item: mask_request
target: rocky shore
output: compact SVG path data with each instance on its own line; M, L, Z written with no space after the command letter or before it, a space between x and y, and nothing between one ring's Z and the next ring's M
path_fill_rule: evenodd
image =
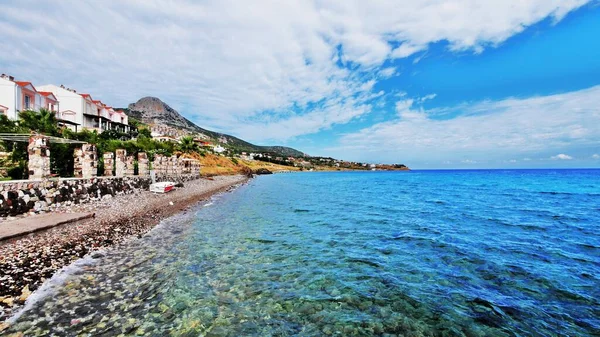
M228 189L237 184L245 182L248 178L244 176L219 176L209 179L200 179L188 182L181 188L167 194L155 194L145 191L104 199L98 203L75 205L68 210L75 212L95 212L96 216L92 219L64 225L0 243L0 322L5 321L25 300L27 296L60 269L78 259L96 250L117 244L131 238L140 237L165 218L182 211L201 200L207 199L214 194Z

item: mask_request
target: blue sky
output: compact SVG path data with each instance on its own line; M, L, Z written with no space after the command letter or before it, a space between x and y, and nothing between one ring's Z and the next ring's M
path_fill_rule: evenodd
M259 144L282 144L313 154L360 161L404 163L414 168L547 167L600 167L600 43L600 3L596 0L521 0L517 1L435 0L424 3L409 1L252 1L176 1L168 7L158 0L93 3L76 1L6 1L0 2L0 71L37 84L66 84L114 106L125 106L143 96L157 96L202 127L228 133Z

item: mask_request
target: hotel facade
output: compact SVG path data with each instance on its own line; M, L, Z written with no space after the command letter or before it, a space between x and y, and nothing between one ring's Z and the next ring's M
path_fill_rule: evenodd
M43 107L55 113L59 126L68 128L74 131L81 131L82 129L95 130L99 133L108 130L114 130L125 133L129 132L128 116L122 111L116 110L98 100L94 100L90 94L79 93L75 90L62 86L50 85L34 86L29 82L16 81L12 76L1 74L0 79L0 114L4 114L11 120L18 120L18 113L27 110L39 111Z

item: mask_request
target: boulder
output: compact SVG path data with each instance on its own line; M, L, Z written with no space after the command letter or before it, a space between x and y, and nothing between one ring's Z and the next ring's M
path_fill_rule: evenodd
M260 168L256 170L255 169L255 174L260 175L272 174L273 173L269 170L265 168Z

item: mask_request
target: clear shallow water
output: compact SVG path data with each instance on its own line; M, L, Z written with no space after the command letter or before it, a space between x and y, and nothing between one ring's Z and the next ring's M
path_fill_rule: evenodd
M148 235L110 253L75 272L17 320L12 329L30 335L136 335L216 336L357 335L441 336L588 336L600 333L600 170L530 170L526 171L445 171L314 173L262 176L232 193L221 196L210 205L169 220Z

